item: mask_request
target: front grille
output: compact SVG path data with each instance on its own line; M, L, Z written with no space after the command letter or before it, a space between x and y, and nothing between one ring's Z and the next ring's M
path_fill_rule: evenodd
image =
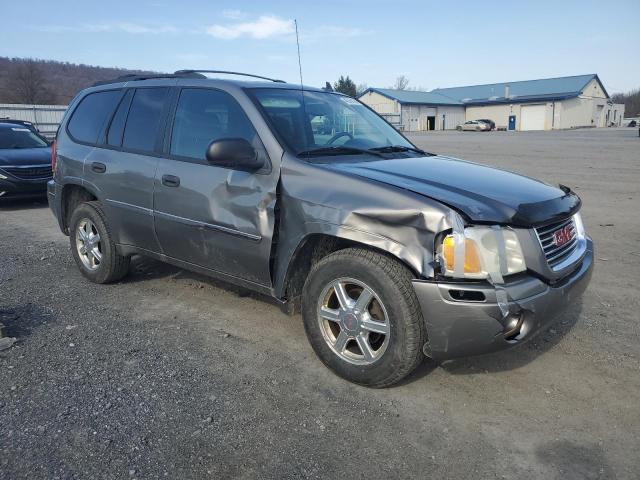
M52 177L52 169L50 165L44 165L42 166L16 167L3 167L2 169L6 172L18 178L23 179L36 179Z
M535 229L539 240L544 252L548 265L552 268L558 265L575 251L578 245L578 238L575 223L572 216L559 222ZM556 245L554 234L568 226L569 228L569 240L564 244L560 246Z

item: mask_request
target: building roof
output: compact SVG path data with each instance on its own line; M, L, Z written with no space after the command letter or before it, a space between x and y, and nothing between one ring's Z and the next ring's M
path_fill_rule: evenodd
M374 92L391 99L396 100L403 104L417 104L440 105L458 105L463 106L462 102L440 94L432 92L428 92L405 90L388 89L378 88L369 88L359 96L361 96L369 92Z
M579 96L590 81L596 79L607 96L607 92L596 74L574 76L489 84L435 89L429 92L373 88L367 89L362 95L368 92L373 91L404 104L453 105L486 104L499 103L512 103L543 100L560 100ZM504 96L508 85L508 97Z
M436 93L459 101L464 104L493 103L500 103L543 100L557 100L576 97L580 94L591 80L596 79L607 96L606 91L596 74L574 76L490 84L436 89L430 93ZM508 98L505 96L508 85Z

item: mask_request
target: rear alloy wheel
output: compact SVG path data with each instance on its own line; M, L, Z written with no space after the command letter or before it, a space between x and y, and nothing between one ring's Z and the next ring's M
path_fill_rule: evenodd
M381 388L395 384L416 368L423 359L422 348L426 341L425 326L421 310L412 283L413 274L407 267L397 260L387 255L363 248L348 248L327 255L313 266L304 285L302 299L302 315L307 336L314 350L322 362L338 375L352 382L371 387Z
M127 274L130 261L129 257L125 257L119 253L108 226L106 217L99 202L94 201L80 204L73 212L69 222L70 239L72 254L78 267L84 276L95 283L108 283L118 281Z
M100 235L92 221L86 218L80 221L76 230L76 246L80 260L86 268L93 271L99 268L102 258Z

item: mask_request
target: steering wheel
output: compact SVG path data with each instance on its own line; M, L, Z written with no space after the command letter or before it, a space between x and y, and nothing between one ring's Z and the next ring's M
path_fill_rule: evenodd
M338 139L344 136L348 136L350 140L351 139L355 138L354 137L351 133L344 131L342 132L338 132L327 141L327 144L332 144Z

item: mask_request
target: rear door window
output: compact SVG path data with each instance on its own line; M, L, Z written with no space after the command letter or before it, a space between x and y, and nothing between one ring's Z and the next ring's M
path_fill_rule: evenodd
M169 89L165 87L154 87L152 88L142 88L136 89L128 114L124 131L122 146L127 149L145 152L152 152L156 143L160 126L162 123L162 115Z
M104 128L107 121L112 115L121 96L121 90L110 90L92 93L84 97L74 112L68 124L68 130L73 139L82 142L95 144Z
M240 106L235 99L225 92L209 89L185 88L181 92L176 110L171 139L170 151L172 155L196 159L204 159L207 147L213 141L228 138L243 138L256 147L257 135L255 129Z

